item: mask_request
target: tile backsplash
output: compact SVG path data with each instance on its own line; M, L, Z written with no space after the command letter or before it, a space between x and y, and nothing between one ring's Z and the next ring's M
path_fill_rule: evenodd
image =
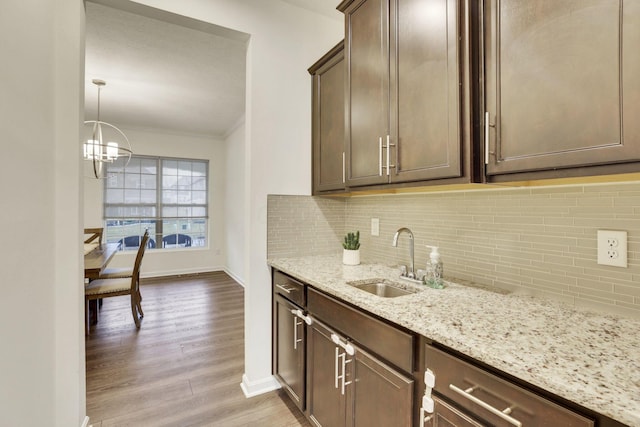
M457 192L327 198L304 196L269 196L268 211L268 256L272 258L334 253L340 253L342 237L346 231L361 230L361 258L363 262L381 262L387 264L408 264L408 237L401 235L397 249L391 245L393 235L399 227L409 227L414 235L416 268L423 268L429 253L425 245L439 245L446 279L458 278L519 292L557 299L572 304L640 318L640 182L595 185L492 189ZM628 232L628 269L597 265L596 236L598 229L624 230ZM371 236L371 218L378 218L380 222L380 236Z
M269 195L267 202L267 257L271 258L322 255L338 253L342 250L341 244L345 223L345 208L344 199L334 199L304 196L291 196Z

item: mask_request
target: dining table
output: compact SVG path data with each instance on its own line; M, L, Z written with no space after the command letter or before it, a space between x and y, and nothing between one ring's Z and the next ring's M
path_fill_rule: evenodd
M84 270L85 284L87 279L89 282L98 278L102 272L107 266L117 251L121 250L121 243L103 243L102 244L92 243L84 245ZM98 300L90 301L89 310L90 323L95 325L98 321L98 306L102 304L97 303Z
M92 245L90 244L85 244L84 265L84 277L90 281L98 278L103 270L104 270L115 254L121 248L121 243L103 243L100 245L96 244Z

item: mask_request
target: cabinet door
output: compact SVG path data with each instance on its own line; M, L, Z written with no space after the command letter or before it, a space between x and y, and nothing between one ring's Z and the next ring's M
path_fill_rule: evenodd
M484 23L485 33L485 106L488 113L488 162L486 170L488 175L627 162L640 159L640 134L638 120L640 94L638 51L638 2L629 0L541 0L526 2L518 0L490 0L485 3Z
M351 381L347 388L351 394L350 399L354 403L348 408L354 412L351 418L348 414L347 419L353 421L353 425L358 427L381 426L394 426L399 427L412 425L413 413L413 380L403 375L357 347L355 354L352 358L352 367L351 375L352 379L348 377L346 381Z
M640 151L640 112L640 47L640 2L637 1L627 0L623 2L622 33L622 46L623 52L622 57L623 93L623 141L625 144L634 145L637 151ZM636 152L636 158L640 157Z
M461 159L462 135L462 116L469 117L468 113L463 115L461 109L462 84L461 55L460 48L465 45L457 39L467 36L467 32L462 30L464 11L457 0L397 0L391 2L391 130L392 138L391 163L396 167L391 170L391 182L399 182L458 177L462 175Z
M481 424L457 409L435 396L432 396L434 403L434 413L428 416L426 426L435 427L484 427L485 425Z
M275 338L274 373L283 387L298 407L303 411L305 406L305 323L291 312L299 307L276 294L275 299Z
M343 55L343 43L342 42L309 69L312 74L313 84L312 116L313 164L313 190L314 194L325 191L344 190L345 186L344 157L345 124L345 75Z
M352 3L345 12L346 30L345 42L347 74L347 108L346 141L347 186L359 186L384 183L388 182L385 151L389 126L389 9L388 0L360 0Z
M336 378L337 374L336 346L331 339L331 332L318 322L314 322L308 329L308 348L307 371L308 393L308 415L311 421L317 426L332 427L345 426L346 418L346 400L340 389L336 387L337 382Z

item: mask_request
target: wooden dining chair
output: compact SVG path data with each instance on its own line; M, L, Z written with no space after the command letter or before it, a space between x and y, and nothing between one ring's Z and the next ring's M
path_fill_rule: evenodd
M137 235L133 235L131 236L127 236L119 240L119 242L123 250L128 250L128 248L138 248L141 242L141 236ZM156 244L154 239L150 238L147 243L148 248L155 248Z
M83 242L86 244L92 243L95 239L98 239L98 244L100 245L102 244L103 228L84 228L84 234L87 235L91 235Z
M99 279L127 278L132 278L134 267L107 267L99 274ZM153 239L149 238L146 244L146 248L155 248L155 242L152 244ZM141 242L141 238L139 236L135 236L138 240L138 244L142 243ZM148 235L148 230L145 230L145 235Z
M148 232L145 232L140 246L138 250L132 271L130 276L113 278L101 278L91 281L85 288L86 334L89 335L90 331L89 308L89 301L118 296L131 295L131 307L132 313L136 327L140 329L140 320L144 315L141 305L141 297L139 285L140 268L149 237Z

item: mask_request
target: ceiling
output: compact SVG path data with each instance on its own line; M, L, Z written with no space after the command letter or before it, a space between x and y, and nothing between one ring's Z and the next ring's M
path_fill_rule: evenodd
M94 120L97 114L97 87L91 83L94 78L107 81L100 94L100 119L121 127L223 138L243 120L245 108L245 63L248 34L243 33L123 0L95 0L86 3L85 112L85 119ZM292 7L301 7L325 16L340 19L340 14L335 10L338 0L273 0L285 2Z

